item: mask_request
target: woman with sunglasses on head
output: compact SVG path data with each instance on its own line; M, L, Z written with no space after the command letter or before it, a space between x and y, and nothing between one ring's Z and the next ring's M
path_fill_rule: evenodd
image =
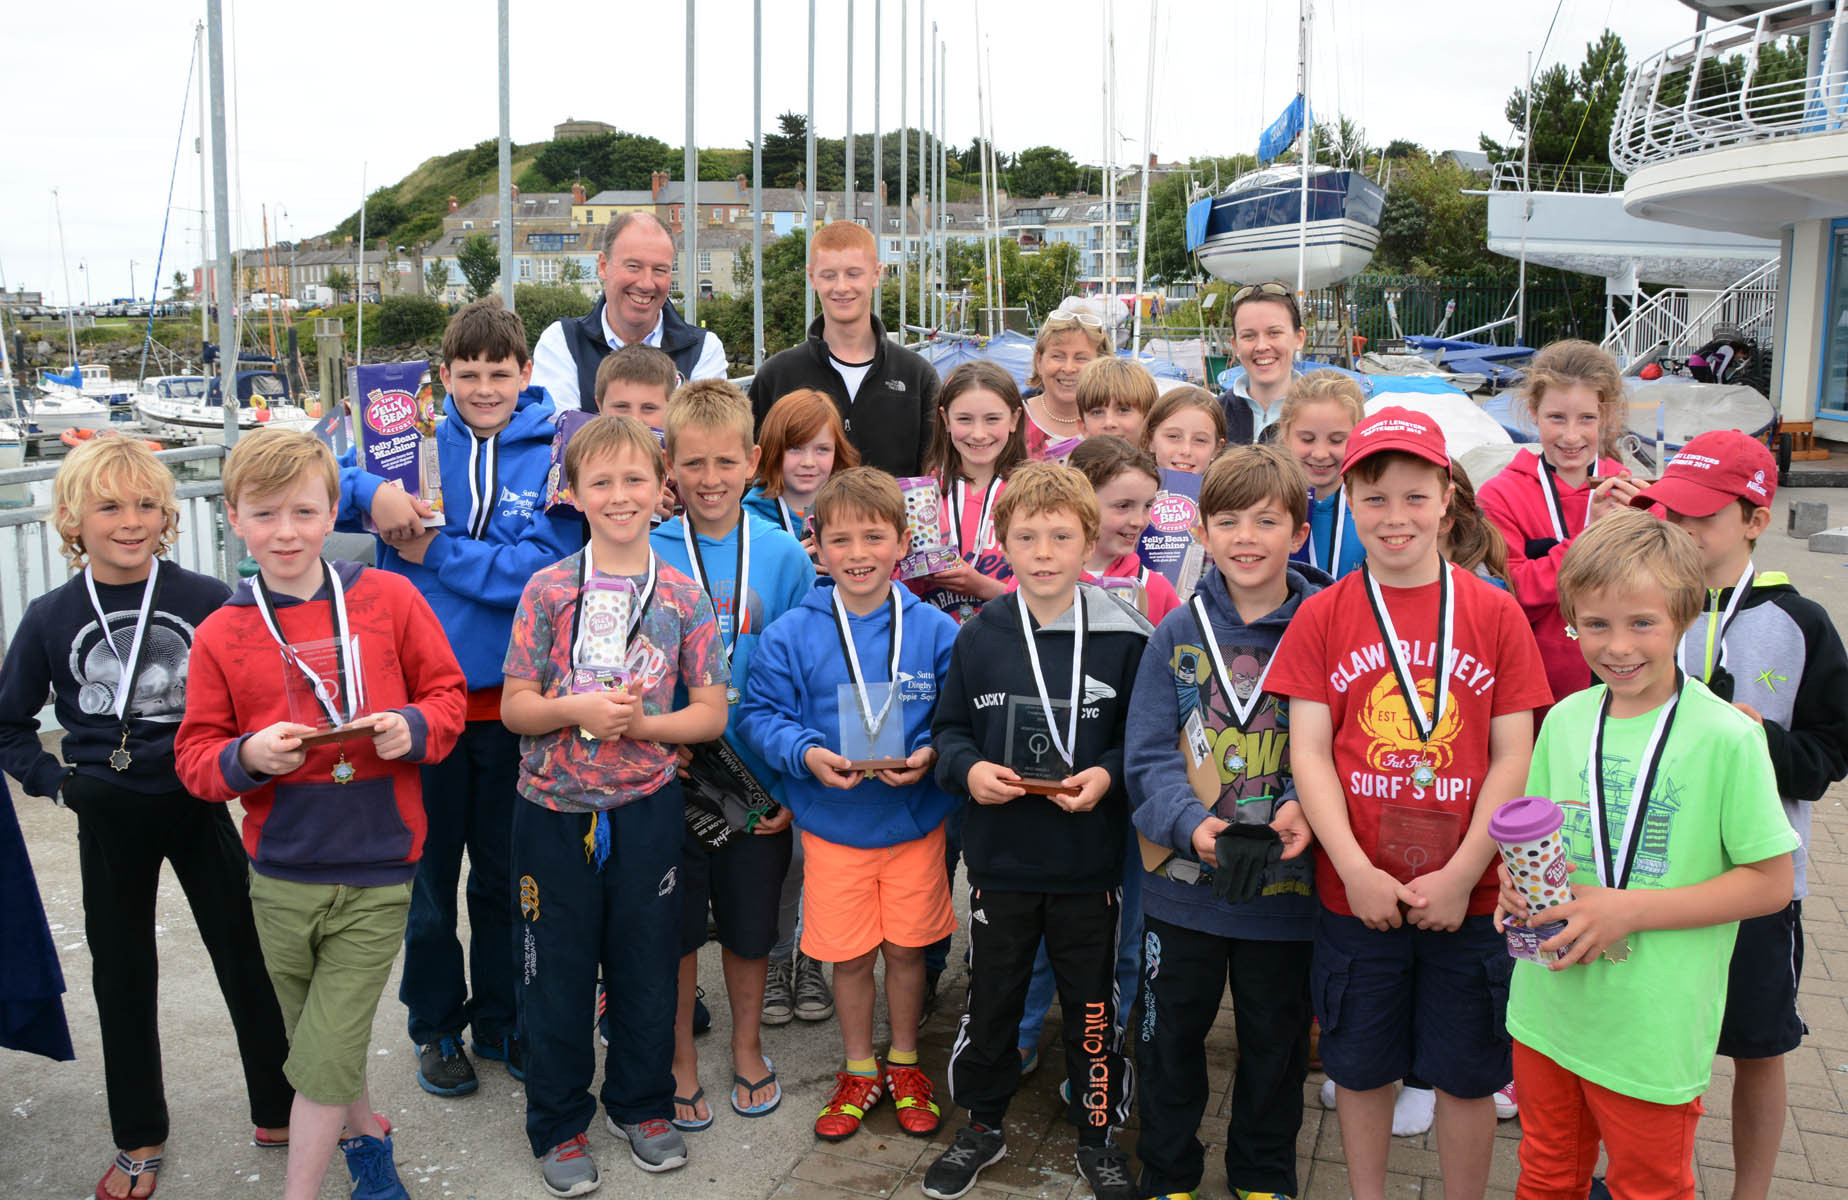
M1026 399L1026 440L1028 457L1034 461L1047 459L1047 446L1054 447L1083 436L1083 424L1077 398L1078 379L1085 366L1095 359L1112 355L1113 347L1100 319L1092 313L1060 309L1052 313L1041 326L1035 342L1032 374L1027 381L1030 388L1041 389Z
M1294 366L1308 335L1293 291L1285 284L1275 281L1244 286L1233 293L1229 308L1239 363L1245 371L1220 397L1225 412L1228 444L1250 443L1260 439L1281 413L1283 397L1298 374Z

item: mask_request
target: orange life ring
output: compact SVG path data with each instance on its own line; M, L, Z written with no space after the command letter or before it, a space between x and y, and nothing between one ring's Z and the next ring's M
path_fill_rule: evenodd
M65 446L74 448L96 437L121 436L116 430L106 429L101 431L85 428L73 427L60 432L59 439ZM153 451L162 451L166 447L159 441L154 439L138 439L142 445Z

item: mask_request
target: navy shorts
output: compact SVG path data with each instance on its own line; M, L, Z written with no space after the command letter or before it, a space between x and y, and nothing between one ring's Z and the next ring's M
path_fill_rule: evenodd
M1511 1042L1504 1024L1513 962L1489 915L1470 916L1455 933L1428 932L1406 925L1391 931L1370 930L1359 918L1323 910L1317 914L1310 992L1321 1030L1320 1055L1328 1077L1347 1090L1369 1091L1413 1075L1445 1093L1468 1100L1490 1096L1512 1080Z
M1797 1048L1808 1031L1798 1012L1797 997L1804 957L1800 901L1793 901L1780 911L1741 922L1730 965L1727 998L1717 1052L1726 1057L1750 1059L1777 1057Z
M793 850L793 835L789 829L773 835L737 834L717 853L708 849L690 830L684 835L680 882L684 905L680 944L682 956L696 952L707 940L707 913L710 908L720 944L743 959L767 958L778 939L777 923L781 891Z

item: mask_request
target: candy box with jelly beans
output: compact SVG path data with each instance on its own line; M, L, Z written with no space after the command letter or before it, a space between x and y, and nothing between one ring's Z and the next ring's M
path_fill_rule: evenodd
M436 428L444 413L427 361L410 362L356 365L347 370L348 388L352 398L354 439L360 469L423 500L436 514L424 520L426 528L445 524ZM368 515L363 524L376 533Z
M907 580L931 574L958 565L963 561L951 543L938 480L928 477L905 477L897 480L906 503L908 547L893 573L896 580Z

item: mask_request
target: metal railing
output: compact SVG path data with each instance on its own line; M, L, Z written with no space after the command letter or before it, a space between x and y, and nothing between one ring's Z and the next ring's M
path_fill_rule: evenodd
M64 583L70 575L49 503L0 511L0 565L10 565L4 584L0 584L0 654L5 652L30 602ZM221 480L214 479L177 484L176 491L180 506L179 537L169 556L175 563L235 585L234 568L227 551L228 530L223 515ZM56 462L0 471L0 487L27 485L52 479L59 467ZM223 446L199 446L158 452L156 457L169 464L220 459L225 452Z
M1667 287L1643 300L1603 341L1603 347L1625 367L1647 356L1683 358L1711 338L1715 326L1729 326L1765 345L1769 342L1778 293L1779 263L1774 259L1753 269L1697 310L1693 310L1694 294L1687 288Z
M1611 161L1627 172L1692 154L1753 142L1832 132L1848 127L1848 47L1841 36L1848 27L1848 6L1819 5L1809 0L1796 0L1735 21L1711 25L1635 65L1627 81L1609 136ZM1798 49L1792 40L1808 36L1807 65L1793 65Z
M1598 164L1561 165L1557 164L1534 164L1527 170L1526 176L1533 191L1591 194L1606 194L1622 191L1623 175L1610 166ZM1489 190L1495 192L1516 192L1524 190L1522 163L1510 160L1496 163L1491 175Z

